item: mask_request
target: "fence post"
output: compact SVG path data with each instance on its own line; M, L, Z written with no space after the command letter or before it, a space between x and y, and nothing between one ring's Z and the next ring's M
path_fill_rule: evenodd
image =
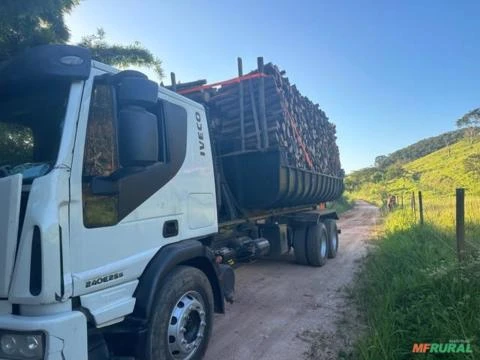
M456 231L457 247L458 259L461 263L464 259L465 255L465 211L464 205L465 189L461 188L457 188L456 191Z
M422 192L420 191L418 191L418 195L419 209L420 221L420 225L423 225L424 223L423 205Z
M411 207L414 214L414 218L416 219L416 206L415 193L416 192L412 191L411 202Z

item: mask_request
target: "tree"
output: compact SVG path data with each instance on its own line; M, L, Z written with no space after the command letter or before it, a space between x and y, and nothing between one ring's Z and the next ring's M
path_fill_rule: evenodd
M0 122L0 152L1 156L0 161L0 166L11 163L22 163L33 160L33 135L31 129L22 125L3 123Z
M72 10L73 7L79 4L79 0L44 0L40 1L30 0L3 0L0 15L0 61L6 60L27 48L38 45L49 43L65 43L69 40L70 34L68 29L64 22L64 15Z
M70 38L70 33L64 21L64 16L80 3L80 0L2 0L0 16L0 62L7 60L26 49L38 45L53 43L66 44ZM100 28L96 34L84 37L80 45L91 49L94 59L120 66L137 65L153 68L161 78L163 74L160 60L137 42L127 46L115 44L110 46L105 40L105 32Z
M377 168L383 169L390 164L388 164L389 157L385 155L380 155L375 158L375 162L374 163Z
M456 123L457 127L461 128L465 128L465 136L472 141L476 135L480 126L480 107L467 113L459 119L458 119Z
M419 172L414 172L410 173L412 181L415 182L419 182L421 178L421 173Z
M386 177L388 180L392 180L398 178L403 178L406 174L405 170L404 169L399 163L395 163L387 168L386 173Z
M473 154L468 156L464 161L464 167L466 172L471 173L476 177L480 177L480 153L475 153Z
M359 184L355 180L350 177L347 176L344 180L344 183L345 189L347 192L351 192L355 191L358 187Z
M375 183L379 183L383 181L384 180L384 176L383 172L379 171L376 171L372 176L371 180Z
M92 53L92 57L96 60L109 64L124 67L130 65L134 65L152 68L161 79L163 76L163 70L161 66L161 61L152 54L149 50L145 48L138 42L126 46L117 44L111 45L105 41L105 31L100 27L95 34L83 37L79 45L90 49Z

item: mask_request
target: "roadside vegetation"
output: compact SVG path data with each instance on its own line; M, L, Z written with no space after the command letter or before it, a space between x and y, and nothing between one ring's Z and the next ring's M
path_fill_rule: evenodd
M350 194L343 194L340 198L332 202L327 204L327 207L330 208L335 209L339 215L340 214L343 213L353 208L354 204L355 201L348 195Z
M441 354L441 359L471 359L480 358L480 340L478 330L480 326L480 225L480 144L478 137L464 139L413 161L401 164L395 163L385 168L376 168L365 169L349 177L350 197L356 199L361 198L384 207L386 198L392 195L397 196L397 207L385 217L382 230L372 242L373 246L366 259L355 283L352 294L364 319L366 330L355 345L355 358L367 360L388 359L437 359L440 354L412 354L414 344L432 343L443 344L457 341L469 343L472 353ZM466 188L465 212L466 242L466 260L460 264L458 260L455 232L455 190L458 186ZM411 206L411 193L421 191L423 195L425 225L419 225L418 202L415 211Z
M460 265L457 259L454 222L455 216L454 197L425 202L426 225L419 226L410 209L399 209L389 214L385 220L383 233L374 242L375 248L370 252L358 277L354 291L361 313L365 314L365 319L367 331L356 345L357 358L362 359L412 359L412 350L414 343L446 343L457 340L468 341L471 345L474 354L445 354L441 358L453 358L472 359L477 358L480 351L478 331L480 324L480 237L480 197L471 197L466 199L466 222L467 260ZM419 358L434 358L434 354Z

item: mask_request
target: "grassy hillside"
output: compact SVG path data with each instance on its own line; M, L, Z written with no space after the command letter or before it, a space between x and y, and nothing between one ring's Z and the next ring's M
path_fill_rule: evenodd
M456 131L447 132L443 134L421 140L413 144L392 153L387 156L380 156L376 158L376 165L384 168L398 162L403 162L401 163L412 161L460 141L464 136L465 132L464 128Z
M406 177L410 181L406 182L410 189L419 188L417 189L437 193L451 193L452 189L458 187L463 187L468 188L470 192L474 191L476 194L480 194L479 178L472 173L467 173L465 167L465 160L470 156L480 152L480 141L473 144L465 140L463 140L453 145L440 150L407 164L404 168L408 172ZM389 185L394 189L403 189L405 181L402 179L397 179ZM420 178L419 181L412 181L412 177L407 175L410 174L419 174Z
M355 198L361 198L379 204L390 194L400 196L406 196L413 191L420 190L426 194L435 196L453 194L456 187L465 187L470 195L480 195L480 173L474 171L466 165L469 158L472 159L475 154L480 154L480 141L473 142L463 140L411 162L401 165L395 165L384 170L373 168L363 170L361 179L356 179L357 173L348 176L346 181L350 186L350 193Z

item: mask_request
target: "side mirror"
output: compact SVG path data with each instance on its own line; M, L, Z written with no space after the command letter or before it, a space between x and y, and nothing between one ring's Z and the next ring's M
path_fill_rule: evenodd
M158 97L158 84L143 77L137 77L128 76L120 78L120 79L117 85L118 103L120 109L125 106L138 106L148 108L156 104ZM116 75L119 76L121 73Z
M157 117L143 108L136 106L129 106L119 111L118 116L118 130L119 158L121 166L125 168L131 168L148 166L158 161L159 153L159 143L158 124Z
M117 96L118 104L118 133L119 155L120 164L124 168L128 168L134 172L136 168L150 165L158 161L159 153L159 144L158 123L157 118L154 114L147 111L157 104L158 98L158 84L147 79L145 75L134 71L128 71L128 70L115 75L116 79Z

